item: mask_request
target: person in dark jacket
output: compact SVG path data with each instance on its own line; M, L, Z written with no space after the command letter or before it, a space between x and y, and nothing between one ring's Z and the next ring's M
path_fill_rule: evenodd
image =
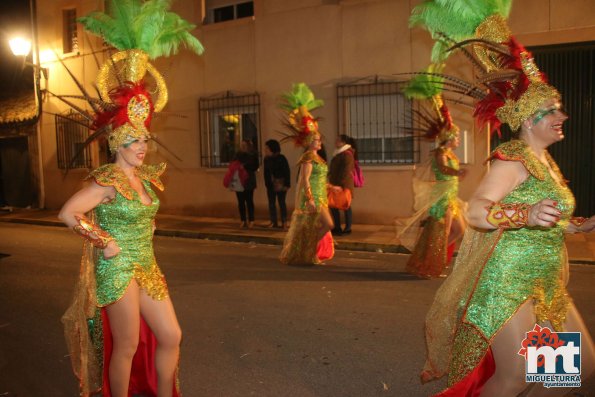
M330 164L328 177L329 181L329 188L337 191L341 191L347 189L352 193L354 188L353 171L355 162L353 149L349 143L351 138L344 134L340 134L337 138L335 143L336 149ZM331 214L333 218L334 227L331 234L335 235L350 234L352 223L352 212L351 207L344 211L345 217L345 228L341 230L340 214L340 210L336 208L330 208Z
M254 224L254 209L253 194L256 187L256 179L255 172L258 170L259 166L258 156L254 150L252 142L247 139L243 139L240 145L240 151L236 154L235 159L241 162L248 175L247 179L244 186L244 190L236 193L241 221L240 228L252 228ZM248 213L248 217L246 217L246 208Z
M287 159L281 152L280 143L276 140L272 139L265 142L264 175L265 185L267 189L267 193L270 219L270 224L266 226L276 228L280 227L287 229L287 217L286 198L287 192L290 187L290 168ZM278 202L281 216L281 225L278 224L276 202Z

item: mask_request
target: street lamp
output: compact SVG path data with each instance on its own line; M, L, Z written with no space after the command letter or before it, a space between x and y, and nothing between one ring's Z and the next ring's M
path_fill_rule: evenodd
M9 45L12 51L15 56L22 56L26 57L29 55L31 48L31 41L25 39L21 37L17 37L9 40Z
M9 45L12 51L15 56L22 56L25 64L29 65L41 71L46 81L48 80L48 68L44 68L37 64L26 61L26 58L29 54L31 50L31 41L21 37L17 37L9 40Z

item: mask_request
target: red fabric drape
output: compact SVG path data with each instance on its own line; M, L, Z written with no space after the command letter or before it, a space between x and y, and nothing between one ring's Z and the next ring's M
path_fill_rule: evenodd
M137 350L133 359L130 380L128 396L141 395L149 397L155 397L157 394L157 375L155 365L155 350L157 343L154 335L149 327L141 316L139 342ZM111 358L113 344L107 311L102 307L101 312L103 327L104 353L103 378L102 397L111 397L111 392L109 382L109 365ZM173 397L180 397L180 394L174 382L173 391Z
M484 385L495 372L496 365L490 348L475 369L459 382L438 394L433 397L479 397Z
M318 243L317 248L317 255L318 259L322 261L332 259L334 255L334 247L333 240L331 232L327 232L321 239Z

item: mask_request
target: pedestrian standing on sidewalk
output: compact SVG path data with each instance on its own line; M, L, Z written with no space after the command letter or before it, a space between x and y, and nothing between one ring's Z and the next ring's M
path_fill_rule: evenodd
M236 155L234 160L239 161L244 169L247 173L247 177L243 185L243 191L235 191L238 204L238 208L241 220L240 228L252 228L254 224L254 203L253 199L254 191L256 188L256 179L255 172L258 170L259 166L258 156L254 148L252 141L248 139L245 139L241 142L239 151Z
M334 206L332 202L329 205L334 224L332 234L338 236L351 233L352 221L352 214L351 203L353 195L354 185L354 181L353 174L355 162L353 149L349 143L351 138L344 134L340 134L336 139L335 144L336 149L330 164L328 178L331 195L343 195L342 204L339 205L343 208L336 208L339 206ZM341 229L341 219L340 212L342 209L344 213L345 223L345 228Z
M328 169L326 163L317 153L321 146L321 136L318 130L318 124L309 111L323 105L322 101L315 99L313 93L304 83L294 84L292 92L284 95L285 103L282 108L288 112L288 125L290 132L286 139L291 140L298 146L307 148L298 161L299 175L296 190L296 202L289 230L285 238L280 258L281 262L288 265L306 265L321 264L322 260L332 258L334 251L332 237L329 232L332 227L332 220L328 210L327 191L327 175Z
M285 229L287 226L287 219L286 196L290 186L291 177L289 165L286 158L281 152L280 144L277 140L271 139L265 143L264 173L265 187L266 185L269 210L270 222L267 227L281 228ZM281 226L278 221L276 204L278 201L281 219Z
M203 46L186 31L195 27L168 10L169 2L165 1L151 7L133 7L132 2L113 0L110 9L113 15L96 12L80 19L87 30L102 37L105 42L116 46L119 51L101 66L97 87L103 98L92 98L82 89L85 98L95 111L92 138L106 137L114 161L93 170L87 178L88 184L65 203L58 217L76 233L85 239L78 281L72 302L62 319L73 369L78 379L81 396L97 395L120 397L139 395L166 397L179 397L178 369L181 331L164 276L155 259L153 247L154 220L160 202L152 187L164 190L160 177L166 164L152 165L144 164L148 141L151 137L149 130L152 117L164 107L167 101L167 92L163 76L148 62L149 56L169 55L169 51L183 43L200 55ZM155 22L152 33L143 35L145 40L136 48L128 47L139 35L139 30L146 27L142 24L132 24L133 20L149 20ZM163 24L159 24L166 16L176 24L176 36ZM79 108L75 111L89 115Z

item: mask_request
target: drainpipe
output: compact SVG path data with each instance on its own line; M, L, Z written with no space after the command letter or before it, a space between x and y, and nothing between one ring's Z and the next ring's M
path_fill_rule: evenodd
M41 132L42 108L43 96L40 89L41 69L38 40L36 1L34 0L30 0L30 10L32 30L32 41L34 44L34 53L35 59L33 63L38 66L34 67L35 73L35 86L36 94L38 99L39 113L38 119L36 125L37 144L38 182L38 204L40 209L45 208L45 188L43 166L42 145ZM48 82L47 80L48 76L46 76L46 86Z

